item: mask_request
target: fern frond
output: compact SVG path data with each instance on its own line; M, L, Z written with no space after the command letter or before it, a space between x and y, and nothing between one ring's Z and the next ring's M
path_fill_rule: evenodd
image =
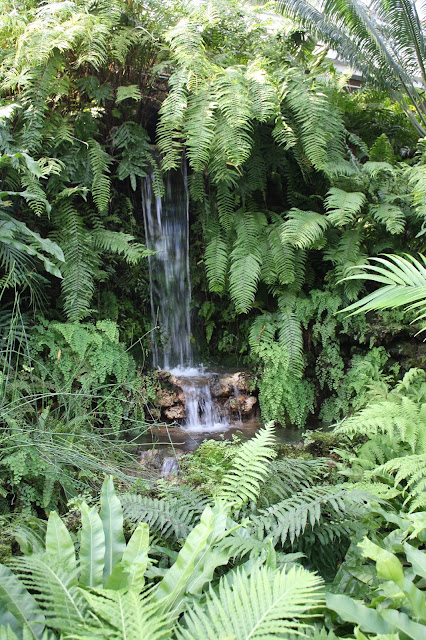
M328 213L327 217L331 225L336 226L343 226L353 222L355 218L361 211L366 202L366 196L360 192L353 192L349 193L340 189L333 187L328 191L325 203L326 208Z
M92 182L92 195L99 212L101 214L108 210L110 196L110 179L108 175L110 170L109 167L112 162L112 159L99 143L93 139L90 139L88 153L93 177Z
M215 127L215 110L217 105L211 90L211 83L208 84L189 96L185 117L185 125L184 132L186 135L186 147L190 165L194 171L203 171L208 162L210 155L211 144L213 139Z
M149 592L139 594L135 589L127 592L103 589L83 592L95 621L93 624L87 623L86 628L78 629L71 634L73 638L85 640L89 637L112 640L139 640L141 636L141 630L143 630L143 637L147 640L166 640L171 637L171 629L166 617L161 611L158 603L153 602Z
M386 255L382 258L370 258L370 264L358 267L359 272L344 279L367 280L384 284L381 288L349 306L342 311L354 314L374 310L404 306L408 309L417 309L420 314L415 321L423 320L426 313L426 258L421 255L421 261L417 260L411 256L402 257L395 255ZM371 264L373 260L376 264Z
M195 603L185 615L183 622L177 629L177 637L181 640L198 640L202 638L213 640L220 638L265 638L277 635L284 637L292 634L303 635L310 628L305 619L323 605L322 584L321 578L300 567L295 567L289 570L274 571L262 566L248 574L243 571L236 573L234 580L229 584L224 576L220 582L218 592L211 590L203 607Z
M247 313L250 309L254 301L261 270L261 259L260 252L250 253L242 247L238 246L231 252L231 262L229 284L229 290L232 298L239 313Z
M313 211L304 211L293 207L288 213L288 220L282 225L281 236L283 242L289 243L295 247L303 249L310 248L323 237L324 232L328 225L328 221L326 217Z
M300 379L302 376L305 365L304 360L303 337L301 323L296 317L294 313L288 309L283 309L280 314L279 339L279 343L287 350L289 361L289 373Z
M376 436L384 436L397 445L406 445L414 453L423 453L424 442L422 435L426 429L426 405L414 401L407 397L403 397L399 403L391 395L387 400L372 402L359 412L345 419L340 425L335 428L335 432L344 434L352 438L356 436L366 436L371 440Z
M404 213L401 208L395 205L384 203L380 204L370 205L369 210L377 221L385 226L386 230L393 234L400 234L404 232L405 228L405 222L406 222Z
M260 515L252 518L255 528L261 527L265 536L269 536L275 541L279 540L283 545L288 538L291 543L305 532L306 527L312 528L322 520L324 513L331 514L335 517L344 517L347 511L351 512L351 518L355 513L359 518L365 513L366 509L365 503L368 502L369 496L366 492L348 489L345 485L335 486L317 486L304 489L292 497L283 500L265 509L260 509Z
M409 513L419 510L426 510L426 453L418 455L411 455L392 459L382 465L367 473L367 477L373 478L385 474L390 474L394 475L395 486L401 485L407 494L404 505L409 504Z
M222 293L225 289L225 279L227 271L228 261L228 248L227 244L221 236L219 228L206 247L205 254L205 262L210 292Z
M273 422L270 422L256 434L254 438L244 443L239 450L238 454L233 460L231 470L222 478L222 483L217 492L216 497L230 502L243 503L251 500L255 501L259 493L261 483L268 473L268 462L275 457L275 453L272 447L275 441Z
M83 596L77 585L78 569L70 570L69 566L65 567L59 566L60 558L55 559L50 555L44 554L42 555L32 555L28 557L14 558L11 565L16 574L29 590L34 594L34 598L42 609L45 616L47 625L62 632L72 632L84 622L87 611L87 606Z
M120 499L124 510L125 518L135 523L144 522L148 523L151 530L156 531L163 537L167 539L172 538L179 539L186 538L189 534L200 514L199 510L181 503L179 499L166 499L149 498L134 494L121 494Z
M36 640L42 636L45 626L46 621L42 611L34 598L27 590L24 585L14 573L7 567L0 565L0 591L1 625L4 626L10 625L13 631L20 634L21 630L28 633L28 637Z
M94 282L93 275L98 263L98 259L93 249L89 232L85 227L81 216L74 207L71 199L65 199L56 206L52 217L57 231L55 236L61 239L65 260L63 271L62 290L64 298L64 309L69 321L80 320L86 316L90 308L91 301L94 291Z
M134 237L126 233L106 230L106 229L92 232L91 236L94 248L123 256L127 263L132 264L136 264L144 257L150 254L149 250L142 244L134 242Z

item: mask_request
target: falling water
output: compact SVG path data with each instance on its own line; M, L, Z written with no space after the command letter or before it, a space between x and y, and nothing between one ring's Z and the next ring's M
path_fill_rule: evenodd
M157 253L148 257L149 264L151 307L153 324L159 328L160 341L153 331L152 339L153 367L169 370L172 366L192 366L192 358L190 338L190 308L191 292L189 270L189 215L186 164L182 163L182 171L170 172L165 176L165 191L162 198L155 196L153 188L153 176L149 176L144 180L142 197L145 231L147 248Z
M148 257L149 263L151 309L154 328L158 326L159 338L157 332L152 333L153 366L170 372L182 379L182 388L185 395L186 421L183 426L189 431L206 431L223 430L229 424L227 419L220 415L219 408L212 399L209 383L210 376L205 373L203 367L194 367L190 337L191 333L190 316L191 286L189 268L189 204L186 165L183 161L181 171L169 172L165 177L165 192L161 198L154 194L153 183L153 174L144 179L142 197L146 242L147 248L157 253Z

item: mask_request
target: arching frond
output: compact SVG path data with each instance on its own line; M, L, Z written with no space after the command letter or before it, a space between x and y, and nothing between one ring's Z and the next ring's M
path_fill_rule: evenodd
M304 211L293 207L288 213L288 220L282 225L281 237L283 242L287 242L295 247L303 249L309 248L322 238L324 232L328 225L328 221L326 217L318 213L311 211Z
M332 226L342 226L354 221L355 217L360 213L362 208L366 202L366 196L360 192L353 192L349 193L341 189L333 187L328 191L325 203L328 214L327 218Z
M178 627L177 636L180 640L198 640L202 638L213 640L218 638L259 639L278 634L284 636L294 633L304 635L310 626L305 620L307 615L311 615L324 603L321 587L322 582L320 578L300 567L296 567L289 570L274 571L265 567L253 570L249 576L243 571L236 574L233 581L230 585L225 577L220 581L218 592L211 590L204 607L194 603L190 611L185 614L183 624Z
M357 267L358 273L348 276L344 280L369 280L373 282L381 283L385 285L358 301L343 310L352 314L374 310L404 306L408 309L416 309L419 314L415 321L423 321L426 316L426 260L424 256L420 256L420 261L409 255L405 257L394 255L386 255L382 258L370 258L370 263L363 266Z
M275 457L275 453L272 448L275 441L273 422L270 422L262 429L253 438L242 445L237 455L234 459L230 471L223 477L221 486L217 492L216 497L231 502L242 503L252 500L256 501L260 488L260 484L267 475L268 471L268 461Z

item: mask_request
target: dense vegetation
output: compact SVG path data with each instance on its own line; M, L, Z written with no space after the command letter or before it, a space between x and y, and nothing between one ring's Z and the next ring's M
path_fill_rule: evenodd
M280 638L422 640L426 630L426 395L425 350L421 331L425 325L426 141L424 28L413 3L402 0L374 0L369 11L361 0L318 2L291 0L257 6L232 0L192 1L74 0L15 3L1 0L0 39L0 272L1 436L0 465L0 639L57 638ZM252 441L207 443L182 463L182 475L173 482L140 477L132 443L157 416L155 380L149 364L152 327L147 260L141 205L141 180L151 174L156 195L162 196L164 174L180 169L183 154L189 169L193 336L201 361L248 368L258 389L264 427ZM335 425L333 431L309 432L303 450L278 446L273 431L314 421ZM331 46L364 74L361 91L352 94L327 55Z

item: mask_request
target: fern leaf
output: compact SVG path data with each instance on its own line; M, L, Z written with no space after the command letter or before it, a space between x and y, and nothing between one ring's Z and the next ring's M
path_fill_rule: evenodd
M310 248L323 237L324 232L328 225L328 221L326 217L313 211L305 211L294 208L288 212L288 220L282 226L281 237L283 242L287 242L295 247L303 249Z
M328 212L327 218L331 225L336 226L343 226L352 223L357 215L360 213L362 208L366 202L366 196L360 192L349 192L333 187L328 191L325 203L326 208Z
M260 509L260 515L253 518L254 527L263 527L265 535L269 536L275 541L279 540L283 545L288 538L292 544L296 538L303 534L307 526L312 528L321 521L324 510L334 516L344 516L346 510L351 510L359 506L356 510L358 517L362 517L365 513L366 508L365 504L370 496L365 492L348 489L344 484L340 486L322 486L310 487L265 509Z
M243 503L251 500L256 501L260 488L260 484L267 475L268 471L268 461L275 457L275 453L271 447L275 443L274 428L273 423L271 422L257 433L255 437L242 445L237 455L234 459L230 471L223 477L221 486L217 492L216 497L230 502Z
M149 525L150 529L157 532L167 539L172 538L179 539L186 538L189 534L194 523L200 514L198 510L191 508L186 505L182 505L178 498L168 500L143 497L139 495L131 494L123 494L120 497L126 519L136 523L145 522Z
M19 634L22 629L28 631L29 638L39 639L42 635L45 627L45 618L35 599L27 590L18 577L14 575L10 569L0 564L0 624L5 627L9 624L13 631Z
M77 585L77 569L71 571L67 568L59 567L50 555L33 555L28 557L14 558L11 565L18 577L33 594L35 599L42 609L45 616L47 625L62 632L73 632L79 625L83 624L86 615L87 609L84 599Z
M195 93L189 96L185 117L186 147L190 165L194 171L203 171L209 160L211 144L213 139L215 126L215 110L217 105L211 93L211 83L207 85Z
M93 139L89 139L89 151L88 151L92 173L92 193L94 201L100 214L104 213L108 208L110 196L110 191L109 166L112 162L112 158L108 155L100 144Z
M222 578L217 592L211 590L203 607L195 603L185 615L183 622L177 629L177 637L181 640L198 640L202 638L213 640L217 638L260 639L274 636L305 635L310 626L304 621L308 615L323 605L322 579L299 566L288 570L274 571L263 566L248 574L243 571L238 572L230 585L227 581L226 577Z
M373 216L379 223L383 224L390 233L394 235L403 233L405 228L405 216L402 210L398 206L390 204L384 203L383 204L371 205L369 206L369 210L373 215Z
M301 378L303 374L304 365L303 335L300 321L298 320L293 312L287 309L283 309L280 315L279 342L287 351L289 359L289 372L297 378Z
M160 611L159 605L153 602L148 591L140 594L133 590L127 592L108 590L83 592L91 611L97 623L72 633L73 638L85 640L89 637L112 640L140 640L142 629L144 640L166 640L171 637L171 631L166 618Z
M221 236L219 230L216 235L214 235L206 247L205 254L205 260L207 275L209 286L209 290L216 293L222 293L225 289L225 280L228 262L228 248L226 243Z
M247 253L247 250L242 247L236 247L231 254L231 260L229 290L232 298L239 313L247 313L250 309L254 301L261 270L261 258L259 253Z

